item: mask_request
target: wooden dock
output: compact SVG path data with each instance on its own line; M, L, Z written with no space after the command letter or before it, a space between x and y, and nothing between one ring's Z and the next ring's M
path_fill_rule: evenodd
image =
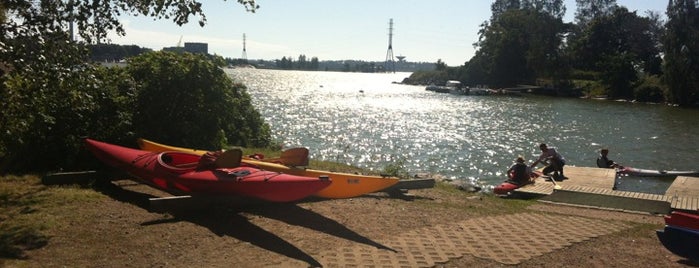
M585 167L565 166L565 174L568 179L555 182L560 186L560 190L564 191L597 195L601 195L636 199L640 201L656 201L669 203L670 208L677 210L688 210L695 211L699 210L699 177L692 177L678 176L673 182L663 195L624 191L619 191L615 190L615 181L616 173L614 169L606 169ZM517 193L523 194L544 195L552 195L556 190L553 183L538 177L534 184L526 185L514 191Z

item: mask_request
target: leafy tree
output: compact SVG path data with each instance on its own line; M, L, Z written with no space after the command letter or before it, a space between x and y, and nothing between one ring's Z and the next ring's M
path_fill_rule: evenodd
M607 94L616 98L633 98L632 86L639 78L639 73L658 74L660 67L660 53L657 38L654 34L653 27L654 23L651 19L639 16L634 12L630 12L624 7L617 7L612 14L593 19L581 34L571 44L571 54L576 68L600 73L601 82L607 87Z
M460 72L459 80L464 81L468 84L473 85L486 85L488 82L489 65L486 63L487 56L482 54L480 50L467 62L460 68L464 69Z
M554 18L561 19L563 18L566 12L566 8L562 0L521 0L521 8L535 10L542 13L547 14Z
M576 0L576 4L577 8L575 15L576 24L582 28L586 27L588 23L597 18L606 16L611 15L617 6L616 0Z
M497 18L501 16L504 13L511 10L516 10L520 9L520 0L495 0L491 5L491 21L497 20Z
M599 68L604 70L600 74L600 80L603 85L607 86L607 94L612 98L632 98L633 94L633 84L639 79L633 63L635 57L629 53L622 53L616 54L607 54L599 63Z
M0 115L0 172L28 169L52 169L73 160L80 143L76 141L80 135L91 134L106 137L110 136L107 132L122 128L130 123L129 113L115 109L106 109L107 114L96 116L95 114L109 106L119 107L128 102L130 79L119 79L123 74L113 70L103 70L88 64L86 45L106 41L107 32L114 31L121 35L125 34L122 24L118 20L119 15L127 14L149 16L157 19L171 19L179 25L187 23L192 16L199 17L199 25L206 23L199 1L191 0L156 1L132 1L128 0L102 1L75 0L67 1L47 1L12 0L0 2L0 109L4 111ZM237 0L253 13L258 7L253 0ZM70 24L75 25L78 35L84 41L76 42L68 30ZM105 129L103 134L96 130L110 127L103 122L116 122L112 130ZM126 120L122 123L112 120L116 118ZM122 131L122 136L129 135Z
M665 51L664 72L665 81L669 87L668 94L668 101L682 105L696 105L699 101L699 41L699 11L695 0L670 0L667 10L668 21L666 25L666 35L664 39L663 46Z
M662 82L659 76L655 75L647 75L642 77L640 81L638 86L634 88L634 99L638 101L659 103L665 101L665 94L666 86Z
M468 70L465 72L470 79L477 79L482 81L485 75L487 84L498 87L512 86L521 83L534 83L537 77L555 77L560 75L557 70L563 66L560 49L563 36L566 28L561 19L565 9L560 0L547 1L496 1L491 8L494 14L490 21L481 25L479 41L476 45L479 49L469 65Z
M151 49L141 48L135 45L127 45L105 44L97 44L95 45L89 45L88 47L90 51L90 58L92 61L101 62L106 61L117 62L122 60L128 57L135 56L145 52L152 51Z
M0 120L3 130L0 134L0 152L2 152L0 171L5 172L32 170L55 170L61 168L84 166L78 157L82 143L81 139L86 136L108 140L117 143L124 143L126 138L133 142L131 123L131 109L135 95L135 85L130 77L119 68L109 69L103 67L86 65L58 76L49 74L35 77L20 76L18 72L12 72L6 76L5 88L0 95L0 107L3 111Z
M441 59L437 59L439 60L435 63L435 70L439 71L443 71L447 69L447 65Z
M133 122L136 135L162 141L166 143L193 146L199 148L217 149L230 145L249 147L265 147L271 144L270 129L252 105L250 97L242 84L234 84L221 68L225 63L221 57L211 60L201 54L163 52L151 52L129 59L126 68L135 81L139 81L140 85Z

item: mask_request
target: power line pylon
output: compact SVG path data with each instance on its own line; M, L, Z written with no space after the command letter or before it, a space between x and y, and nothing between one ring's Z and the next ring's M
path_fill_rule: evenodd
M247 59L246 46L246 35L244 32L243 37L243 49L241 59L247 63Z
M395 73L395 64L392 46L393 26L393 19L391 18L389 22L389 39L388 48L385 61L384 68L385 72L391 72Z

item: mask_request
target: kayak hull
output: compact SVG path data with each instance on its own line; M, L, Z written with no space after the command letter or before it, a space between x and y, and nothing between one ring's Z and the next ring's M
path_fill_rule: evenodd
M679 256L695 261L699 261L699 232L694 231L678 227L671 226L667 226L662 230L657 230L656 235L666 249Z
M298 176L263 170L249 166L243 166L231 168L220 168L197 170L197 165L201 157L200 155L184 152L152 152L124 147L94 140L86 139L85 143L88 150L106 164L123 170L137 177L140 181L170 193L198 195L231 195L251 197L273 202L287 202L299 200L309 196L330 185L331 180L302 176Z
M664 220L667 225L684 228L699 231L699 214L678 211L674 211L669 215L665 215Z
M496 195L507 195L511 193L513 191L527 184L532 183L534 182L532 181L528 183L522 184L518 184L510 180L513 178L510 178L494 188L493 193ZM543 174L539 171L535 171L529 175L532 180L539 177Z
M319 170L298 168L285 166L280 164L248 159L244 159L243 162L249 164L260 167L261 169L295 175L303 176L316 177L325 176L329 177L332 181L331 185L313 194L318 197L334 199L341 198L348 198L360 196L366 194L383 190L398 183L399 179L394 177L372 176L346 173L325 171Z
M519 185L505 181L505 182L502 183L494 188L493 192L497 195L506 195L518 188L520 187Z
M666 177L687 176L699 176L699 171L672 171L658 170L642 169L630 167L624 167L620 169L619 168L618 173L627 175L631 176L646 177Z
M332 199L357 197L368 193L377 192L392 186L398 183L399 179L394 177L374 176L345 173L301 168L285 166L285 165L253 159L243 158L242 162L246 164L255 166L265 170L300 176L317 177L325 176L331 179L331 184L327 187L315 193L314 196ZM156 152L163 151L177 151L188 152L198 154L203 154L207 151L166 145L143 139L139 139L138 144L143 150Z

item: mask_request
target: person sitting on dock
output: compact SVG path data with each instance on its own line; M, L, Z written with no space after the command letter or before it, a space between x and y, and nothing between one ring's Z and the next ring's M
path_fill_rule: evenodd
M552 147L548 147L545 143L541 143L539 147L542 152L538 159L531 164L530 167L533 168L540 162L546 163L548 161L547 166L543 170L543 175L549 175L550 172L554 171L553 179L561 180L566 179L563 173L563 168L565 165L565 160L563 156L559 153Z
M597 166L600 168L616 168L621 166L612 160L608 159L608 155L609 151L607 148L604 148L600 150L600 155L597 160Z
M532 169L524 163L525 161L522 156L518 156L516 159L514 164L507 170L507 174L510 181L520 186L533 182L531 179Z

